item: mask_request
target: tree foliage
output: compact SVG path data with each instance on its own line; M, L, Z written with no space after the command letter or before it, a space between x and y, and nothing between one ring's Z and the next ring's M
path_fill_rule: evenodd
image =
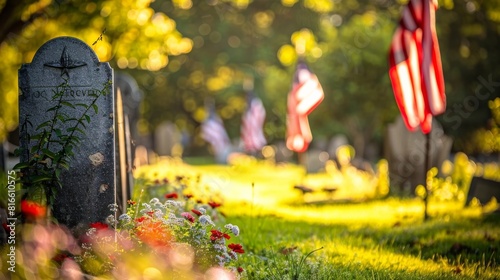
M239 0L105 1L86 3L78 1L18 1L4 0L0 25L0 51L4 59L0 60L1 100L6 105L0 115L0 137L17 125L17 70L21 63L30 62L35 51L47 39L62 35L76 36L93 45L100 59L111 62L115 69L129 72L134 76L145 93L138 129L143 133L151 133L159 123L168 120L193 135L194 145L205 145L198 135L199 125L205 116L204 99L213 98L231 138L239 137L241 115L246 107L243 80L253 77L256 92L262 99L267 111L265 133L270 142L282 140L285 134L286 101L297 56L295 50L303 44L305 49L304 58L318 77L325 91L325 100L309 117L315 139L326 139L338 133L346 133L361 156L367 143L380 143L387 124L395 119L398 114L387 73L387 53L392 35L401 15L402 6L408 1L382 0L377 1L357 0L332 1L328 0ZM497 49L500 36L500 5L494 0L442 0L436 18L448 99L447 111L439 118L447 133L456 137L457 148L464 147L474 130L487 126L491 115L487 102L499 96L500 70L495 66L500 59Z

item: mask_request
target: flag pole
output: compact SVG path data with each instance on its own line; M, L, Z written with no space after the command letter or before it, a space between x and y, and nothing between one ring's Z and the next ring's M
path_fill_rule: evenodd
M430 183L428 180L428 174L430 167L430 136L431 132L429 130L429 133L425 134L426 141L425 154L425 161L424 166L425 170L424 174L425 180L426 191L424 199L424 221L428 220L429 219L428 208L428 204L430 192Z

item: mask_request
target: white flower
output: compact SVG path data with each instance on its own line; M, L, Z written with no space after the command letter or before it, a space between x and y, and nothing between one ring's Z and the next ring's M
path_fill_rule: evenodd
M122 220L126 222L130 222L131 221L131 217L127 214L121 214L118 219L119 220L121 221Z
M199 207L198 209L202 214L206 214L206 209L203 207Z
M114 216L113 215L109 215L106 219L105 222L110 225L114 225L116 221Z
M152 198L149 203L154 205L155 204L159 202L159 199L155 197L156 198Z
M205 226L209 224L213 226L215 226L215 223L211 220L210 216L207 215L203 215L199 217L199 221L202 226Z
M108 207L109 208L111 212L117 212L118 210L118 205L116 204L109 204Z
M88 229L86 233L87 236L91 236L95 234L96 230L97 229L92 227Z
M239 236L240 231L238 226L234 225L233 226L231 229L231 230L234 235L235 236Z
M229 230L236 236L238 236L240 232L239 227L235 225L230 224L226 224L225 227L225 228Z

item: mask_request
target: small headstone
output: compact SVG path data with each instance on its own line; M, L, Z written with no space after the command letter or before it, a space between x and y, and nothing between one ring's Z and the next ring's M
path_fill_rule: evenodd
M336 156L337 149L342 146L350 144L349 143L347 137L344 135L340 134L333 137L329 142L328 146L327 151L330 156L330 158L335 158Z
M160 156L172 156L172 150L176 145L180 145L181 141L181 135L179 131L174 124L168 121L165 121L158 125L155 131L155 138L154 142L155 146L155 152Z
M293 158L294 153L287 148L285 142L281 142L283 141L276 143L275 150L275 160L277 163L282 162L290 162L294 159Z
M74 157L70 159L70 168L61 172L62 188L58 190L54 206L53 216L61 223L71 227L79 225L84 226L92 222L103 221L111 214L108 205L115 203L115 176L114 103L112 82L113 78L113 71L108 63L101 63L92 49L85 43L78 39L70 37L58 37L47 42L38 49L31 63L22 65L19 71L19 90L20 124L24 124L27 119L33 124L27 127L27 131L21 131L20 140L25 134L32 135L37 134L36 127L40 124L54 117L54 111L46 111L57 104L57 100L53 100L54 94L63 83L67 82L62 100L74 104L81 103L89 105L96 99L88 94L106 90L108 94L99 96L95 102L98 109L97 115L92 109L89 111L90 121L83 130L85 135L79 134L81 142L74 150ZM82 116L84 109L77 105L75 109L65 106L57 113L77 118ZM75 122L68 122L63 124L59 123L62 131L75 126ZM23 139L20 147L27 148L29 144ZM26 161L26 156L21 156L21 161Z
M317 149L313 148L313 149L308 150L305 157L306 169L308 173L316 173L321 171L324 170L326 162L329 158L329 154L326 152L319 149Z
M134 165L134 167L137 168L144 165L148 165L149 163L149 159L148 150L145 146L141 145L140 145L135 148Z
M500 203L500 182L487 179L480 177L473 177L469 190L467 198L466 204L469 204L473 198L477 198L482 205L487 204L491 199L495 198Z
M396 121L388 126L387 132L384 144L384 157L388 160L391 185L398 186L403 190L412 193L418 185L425 185L426 181L425 159L426 155L426 137L421 131L409 132L406 128L400 116ZM440 124L434 118L432 126L433 128L430 134L430 149L429 154L431 167L436 167L440 168L444 160L448 158L450 154L452 143L452 139L444 134L443 130Z

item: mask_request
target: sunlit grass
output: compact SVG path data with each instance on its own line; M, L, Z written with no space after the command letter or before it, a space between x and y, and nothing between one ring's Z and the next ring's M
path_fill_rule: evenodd
M424 203L421 198L373 197L373 188L377 188L376 173L363 182L374 182L360 186L353 186L346 184L345 172L358 172L339 168L335 171L308 175L302 167L290 164L280 165L264 162L254 162L249 158L246 162L233 165L214 165L194 166L170 159L137 170L136 177L148 178L152 181L181 174L191 178L188 184L193 184L192 189L203 189L223 198L221 211L225 213L228 221L239 225L242 232L240 237L247 253L241 257L241 264L245 269L244 276L249 279L500 279L500 218L494 214L485 216L485 212L497 209L499 205L493 202L487 206L479 205L464 207L465 202L461 199L441 201L432 198L429 204L430 221L423 222ZM292 186L304 184L312 188L315 192L303 194ZM321 191L324 186L331 186L333 181L340 190L331 194ZM320 248L301 263L298 275L292 273L306 254Z

